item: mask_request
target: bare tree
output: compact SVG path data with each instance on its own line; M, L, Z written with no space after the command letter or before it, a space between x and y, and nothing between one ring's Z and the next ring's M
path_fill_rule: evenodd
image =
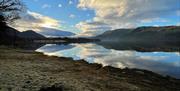
M0 22L10 23L17 19L21 18L20 17L21 12L25 11L25 7L23 3L19 0L0 0L0 18L1 16Z
M7 27L6 28L7 24L11 23L9 24L13 23L13 21L20 18L20 14L24 11L25 11L25 7L23 3L19 0L0 0L0 30L3 30L4 34L2 35L6 35L7 33L5 32ZM16 31L14 31L14 35L12 36L10 36L12 37L8 39L8 36L4 38L7 39L9 40L7 41L12 41L12 44L15 45L16 39L16 35L17 37ZM11 39L12 38L14 39Z

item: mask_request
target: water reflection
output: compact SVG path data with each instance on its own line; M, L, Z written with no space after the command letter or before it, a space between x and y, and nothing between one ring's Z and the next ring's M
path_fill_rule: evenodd
M57 51L60 51L73 48L74 47L76 46L72 45L62 45L52 44L48 44L40 48L41 50L38 51L40 52L53 53Z
M36 50L36 51L45 53L47 55L53 55L61 57L71 57L75 60L84 59L89 62L92 63L99 63L105 65L103 66L109 65L114 67L123 68L125 67L134 68L144 69L159 73L165 75L170 75L174 77L180 78L180 54L177 52L140 52L129 50L121 50L107 49L101 46L94 44L76 44L62 45L48 44L44 46Z

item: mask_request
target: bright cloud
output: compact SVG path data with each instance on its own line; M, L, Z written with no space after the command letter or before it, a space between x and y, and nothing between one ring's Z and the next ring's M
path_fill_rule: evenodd
M67 3L69 3L69 5L73 4L73 2L71 0Z
M125 28L129 28L136 27L140 24L144 23L157 22L168 22L167 18L162 18L165 16L174 16L172 15L176 12L180 9L179 5L180 1L178 0L79 0L78 8L86 9L90 9L95 11L95 17L93 18L91 23L85 21L78 24L77 23L77 27L81 29L83 26L83 31L90 32L100 29L100 27L105 29L104 31L109 29ZM99 26L100 21L103 25L100 25ZM106 28L107 26L104 26L104 25L108 25L108 28L106 29ZM81 27L78 26L81 25ZM99 22L98 24L96 23Z
M108 24L101 22L94 22L89 21L85 22L81 22L76 25L77 28L83 31L78 35L81 36L89 36L98 35L96 34L102 33L102 31L106 30L110 30L111 28Z
M58 7L62 7L62 4L59 4Z
M44 27L49 28L58 29L60 25L59 24L60 22L58 20L51 18L47 16L41 15L41 14L29 11L28 10L27 14L21 16L23 17L21 19L16 21L12 26L19 30L20 31L32 30L37 31L41 31L41 28Z

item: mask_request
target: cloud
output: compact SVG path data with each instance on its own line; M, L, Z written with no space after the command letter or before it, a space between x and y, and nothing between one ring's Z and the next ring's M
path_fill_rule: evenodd
M62 4L58 4L58 7L62 7Z
M94 10L95 12L95 16L92 20L91 22L93 23L96 22L101 22L106 24L109 25L110 29L127 28L132 28L137 27L137 26L147 22L166 22L168 21L167 18L163 18L163 17L168 16L175 16L174 13L178 10L180 9L179 5L178 5L180 2L179 0L79 0L79 3L77 7L83 9L87 9ZM85 21L83 21L76 25L82 24L81 25L81 26L86 27L90 27L91 25ZM93 28L90 30L83 30L86 31L95 31L95 29L100 29L98 28ZM100 27L102 25L97 25L97 27ZM102 27L106 28L108 26L104 27L104 24Z
M105 23L101 22L94 22L89 21L85 22L81 22L76 25L77 28L83 31L78 35L81 36L90 36L97 35L107 30L110 30L112 28L110 27L109 26L109 25Z
M63 37L67 37L68 35L68 37L76 35L74 33L66 31L64 31L57 29L52 28L42 27L41 29L42 31L37 32L41 34L42 34L47 37L56 37L60 36Z
M179 22L175 25L180 26L180 22Z
M60 27L60 22L58 20L51 18L47 16L41 15L41 14L29 11L27 11L27 13L23 15L22 14L22 18L16 21L12 26L18 30L21 31L31 30L38 31L43 31L42 28L43 27L57 29Z
M42 7L43 9L47 8L51 8L51 5L47 4L43 4Z
M144 19L139 22L143 23L147 23L158 22L168 22L168 20L160 18L153 18L151 19Z
M73 3L71 0L67 3L70 5L74 4Z
M69 16L70 18L74 18L77 17L73 14L70 14Z

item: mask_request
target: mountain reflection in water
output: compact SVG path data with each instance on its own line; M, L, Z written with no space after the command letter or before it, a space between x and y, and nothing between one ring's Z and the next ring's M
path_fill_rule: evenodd
M139 52L135 50L121 50L107 49L102 46L95 44L78 44L60 45L52 44L48 44L36 50L38 52L42 52L47 55L51 55L61 57L71 57L75 60L84 59L90 63L97 63L102 64L105 66L109 65L115 67L120 68L124 68L126 67L131 68L135 68L148 70L164 75L169 75L178 78L180 78L180 53L178 52L160 52L156 51L152 52Z

